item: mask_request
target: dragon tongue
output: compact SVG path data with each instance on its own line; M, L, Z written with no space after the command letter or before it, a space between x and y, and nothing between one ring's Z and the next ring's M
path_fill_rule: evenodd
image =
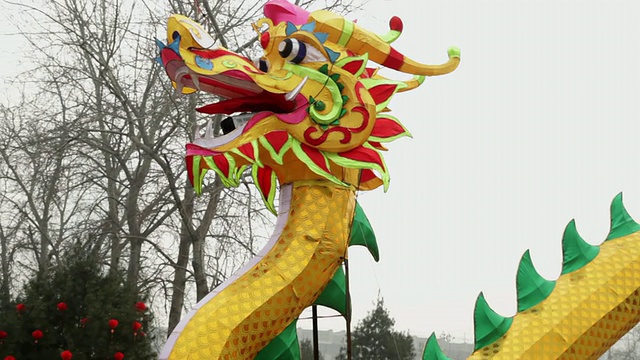
M286 101L284 94L276 94L264 92L260 94L226 100L204 106L197 109L198 112L209 114L231 114L239 112L253 112L268 111L276 113L287 113L295 110L295 101Z

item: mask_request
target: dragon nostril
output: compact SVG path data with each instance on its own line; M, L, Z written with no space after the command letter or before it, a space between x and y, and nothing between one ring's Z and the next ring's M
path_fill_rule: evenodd
M178 31L174 31L172 34L173 41L174 40L175 40L180 37L180 35Z
M232 117L227 117L221 121L221 128L224 135L228 134L236 129L235 124Z

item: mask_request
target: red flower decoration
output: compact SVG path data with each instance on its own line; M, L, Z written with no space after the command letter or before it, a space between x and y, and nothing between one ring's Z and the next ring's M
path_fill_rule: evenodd
M68 308L67 304L65 302L61 302L57 304L57 309L62 312L67 310Z
M14 356L10 355L7 356L3 359L6 360L16 360L16 358Z
M24 304L20 303L16 305L16 311L19 313L23 312L26 308L26 306Z
M60 355L63 360L71 360L73 356L72 352L68 350L66 350L62 352L61 355Z
M142 324L140 322L136 321L135 320L132 324L132 327L134 331L134 333L139 331L142 327Z
M37 341L43 337L43 332L39 329L32 332L32 336L34 339L37 344Z
M5 331L0 331L0 340L1 340L7 337L8 335L9 334Z
M138 301L140 302L136 302L135 307L139 312L144 312L147 308L144 302Z
M113 357L114 359L115 360L123 360L125 356L124 353L120 352L116 352Z

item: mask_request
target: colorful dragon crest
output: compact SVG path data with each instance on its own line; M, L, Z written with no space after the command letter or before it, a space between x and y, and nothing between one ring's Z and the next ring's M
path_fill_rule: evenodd
M360 211L355 202L355 192L389 185L389 175L381 151L386 150L383 144L410 134L403 125L388 113L387 105L395 93L416 88L429 76L449 73L459 65L459 50L451 48L446 64L433 66L419 64L389 46L402 33L402 22L394 16L387 34L379 36L336 14L322 10L310 13L283 0L270 0L264 7L265 17L253 25L265 54L254 61L218 46L199 24L181 15L172 15L168 21L168 44L159 43L161 63L178 91L184 94L200 91L216 95L221 101L198 108L201 113L230 115L220 123L224 136L214 136L213 124L209 122L203 136L197 136L187 147L186 163L190 180L196 192L201 192L204 173L213 169L226 186L237 186L245 169L249 166L266 206L275 213L274 199L278 182L281 186L276 229L270 241L259 255L196 305L172 333L161 355L161 359L274 359L274 352L281 352L272 340L294 325L294 321L305 308L319 301L332 279L343 275L341 264L346 257L353 217ZM369 62L416 76L408 81L392 80L379 75L376 68L368 67ZM331 306L344 312L344 306Z

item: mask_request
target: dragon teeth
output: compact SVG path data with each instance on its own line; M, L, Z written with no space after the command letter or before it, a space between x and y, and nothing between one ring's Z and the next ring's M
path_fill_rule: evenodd
M305 76L301 82L291 91L289 93L285 94L285 99L288 101L295 99L295 98L301 90L305 84L308 79L308 76Z

